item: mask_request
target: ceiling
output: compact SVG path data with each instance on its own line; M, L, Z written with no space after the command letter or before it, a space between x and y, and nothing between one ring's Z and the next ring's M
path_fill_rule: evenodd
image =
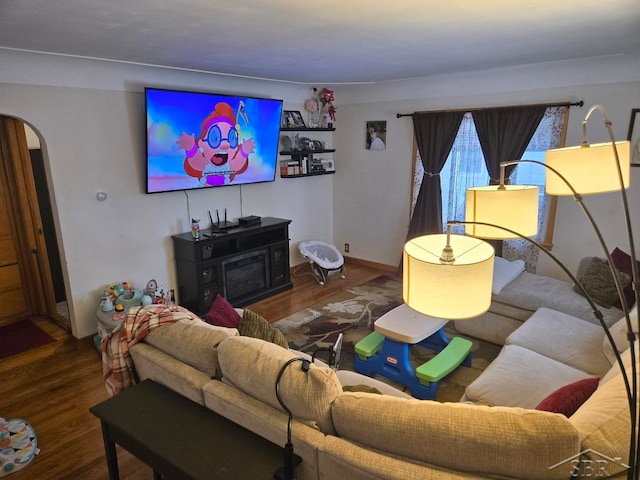
M640 0L540 0L534 1L478 0L321 0L317 2L285 0L0 0L0 48L52 53L309 84L367 83L519 65L640 52Z

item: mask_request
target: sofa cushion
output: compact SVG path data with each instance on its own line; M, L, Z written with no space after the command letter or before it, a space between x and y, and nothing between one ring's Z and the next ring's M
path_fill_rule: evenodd
M218 347L219 359L224 381L234 386L245 393L278 409L283 410L275 394L276 380L281 369L288 360L298 357L288 350L269 342L250 337L239 336L226 338ZM308 372L302 371L299 363L293 363L285 370L280 381L280 391L282 400L297 419L327 434L335 433L331 417L331 404L343 390L334 371L329 368L322 368L311 364Z
M529 479L556 478L570 478L571 465L566 464L550 471L549 467L577 454L579 450L579 439L576 431L565 417L547 412L516 408L492 407L401 398L363 393L343 393L336 400L331 411L338 436L377 451L387 452L392 457L402 457L462 472L470 472L480 478L489 475L493 478L525 478Z
M167 387L199 404L203 404L203 394L202 390L205 385L213 381L210 375L198 370L144 342L138 342L129 349L134 364L137 377L140 381L150 379Z
M238 335L238 330L210 325L202 321L184 319L177 322L151 330L143 340L148 344L214 378L219 376L219 367L216 347L225 338Z
M591 467L606 457L621 460L607 462L607 474L613 475L625 469L619 463L627 463L629 452L629 446L631 431L630 424L629 405L622 376L619 370L607 381L601 381L599 387L589 398L568 420L577 428L582 444L581 450L586 458L592 461Z
M578 408L590 397L597 388L600 379L597 377L592 377L574 382L564 386L553 392L537 405L536 409L539 410L563 414L567 417L573 415Z
M501 257L496 256L494 259L494 266L492 288L492 293L498 295L504 287L512 281L525 270L525 266L524 261L521 260L509 261Z
M210 324L223 327L232 328L238 328L241 318L240 316L231 304L223 297L218 293L208 312L205 317L205 321Z
M576 279L593 301L606 308L612 307L619 299L614 279L611 273L610 267L606 260L596 257L585 257L580 262L576 276ZM616 269L617 274L623 289L628 286L631 279L630 275ZM574 286L577 293L584 295L583 291L578 286Z
M626 317L622 317L619 321L614 324L609 330L618 352L621 353L630 347L627 335L627 328ZM613 365L616 361L614 350L608 338L605 336L603 340L602 348L604 353L611 365ZM629 313L632 329L638 335L638 307L636 304Z
M595 375L602 376L608 371L611 365L604 353L602 344L604 333L602 327L567 314L546 308L540 308L521 326L506 339L506 344L512 344L521 346L585 372Z
M497 295L492 295L492 305L489 309L493 310L493 305L497 302L533 312L541 307L545 307L587 320L592 323L598 323L594 318L592 310L584 297L576 292L572 283L543 275L533 274L525 271L510 283ZM601 309L607 325L612 325L620 318L621 312L618 308ZM506 311L504 314L510 315Z
M480 376L465 389L465 395L470 401L487 405L496 405L520 407L533 409L548 395L559 388L572 382L590 377L591 375L522 347L515 345L508 345L503 348L498 356L483 372Z

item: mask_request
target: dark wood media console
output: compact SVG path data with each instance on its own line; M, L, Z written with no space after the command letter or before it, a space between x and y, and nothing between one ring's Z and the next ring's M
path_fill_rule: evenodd
M290 276L289 245L288 227L292 220L266 217L259 224L226 229L222 231L202 230L197 240L188 232L172 236L177 272L179 304L201 316L205 316L218 293L236 307L241 307L282 291L292 288Z

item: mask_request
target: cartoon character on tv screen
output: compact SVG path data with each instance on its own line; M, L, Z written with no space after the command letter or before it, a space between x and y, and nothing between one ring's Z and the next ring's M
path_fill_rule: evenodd
M188 134L184 132L180 135L177 142L178 148L185 151L184 170L188 175L199 179L199 186L218 186L232 183L235 177L246 171L249 165L249 155L255 151L255 141L251 138L242 140L239 125L236 119L236 114L231 106L225 102L219 102L212 113L202 122L200 136L196 138L194 134ZM244 103L240 101L238 113L248 125L248 119L244 110Z

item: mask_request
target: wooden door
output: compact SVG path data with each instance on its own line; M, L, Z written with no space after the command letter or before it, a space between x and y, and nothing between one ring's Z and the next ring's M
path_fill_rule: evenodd
M42 228L38 227L39 215L38 205L33 200L35 190L30 169L30 162L23 123L15 119L0 116L0 325L7 324L34 315L46 313L45 291L40 267L42 252Z

